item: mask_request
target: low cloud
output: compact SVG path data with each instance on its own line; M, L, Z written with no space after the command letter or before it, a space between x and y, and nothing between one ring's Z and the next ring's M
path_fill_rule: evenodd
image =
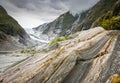
M25 28L31 28L39 25L46 22L49 22L53 20L65 12L69 11L69 10L73 13L77 13L82 11L83 10L87 9L91 7L97 2L100 0L0 0L0 5L2 5L12 17L14 17L19 23L20 24Z

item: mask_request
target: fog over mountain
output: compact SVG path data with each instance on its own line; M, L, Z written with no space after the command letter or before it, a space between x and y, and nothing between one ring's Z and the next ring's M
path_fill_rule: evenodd
M79 12L89 8L95 4L95 3L99 1L100 0L0 0L0 5L1 5L7 10L9 14L13 17L25 28L32 28L37 26L46 22L49 22L53 20L63 13L68 11L70 10L74 15L77 12Z

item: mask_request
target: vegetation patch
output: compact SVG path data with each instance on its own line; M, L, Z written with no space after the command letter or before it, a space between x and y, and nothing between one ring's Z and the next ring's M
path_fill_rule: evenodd
M112 79L112 83L120 83L120 77L115 77Z
M7 14L7 13L4 8L0 6L0 31L4 32L5 34L14 36L18 35L24 38L23 35L27 34L26 33L24 29L19 25L17 21L13 20L15 19L13 18Z
M117 1L113 7L111 8L112 10L108 12L101 17L99 18L98 25L101 26L107 30L120 30L120 9L119 11L120 7L120 1Z
M107 17L106 16L100 24L100 26L101 26L108 30L117 30L115 29L120 30L120 16L115 16L111 18Z
M21 50L21 53L32 53L33 54L37 52L35 49L27 49L25 50Z
M46 48L45 51L49 51L55 49L59 47L59 42L61 42L66 40L69 39L65 36L66 37L61 37L55 38L52 40L51 41L48 47L47 46L47 50Z
M2 32L0 32L0 42L4 41L2 40L7 40L7 39L6 35Z
M54 38L50 43L50 45L56 44L56 43L67 40L67 37L61 37L57 38Z

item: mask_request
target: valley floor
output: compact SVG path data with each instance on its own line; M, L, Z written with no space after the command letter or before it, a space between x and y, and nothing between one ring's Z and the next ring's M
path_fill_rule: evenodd
M30 56L32 55L28 54L30 55L27 54L24 54L16 53L12 51L3 51L5 52L1 51L0 54L0 74L3 74L1 73L13 66L25 60Z

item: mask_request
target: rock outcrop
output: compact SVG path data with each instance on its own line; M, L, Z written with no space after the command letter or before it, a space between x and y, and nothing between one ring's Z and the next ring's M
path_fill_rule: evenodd
M118 83L119 83L120 75L120 62L119 64L120 58L120 31L115 30L107 31L102 28L98 27L96 28L79 32L75 34L74 38L69 39L65 41L59 42L58 41L59 46L55 49L47 52L41 51L42 52L36 54L28 59L14 66L3 72L3 73L0 77L0 82L5 83L53 83L116 83L114 82L115 80L113 79L117 79Z

